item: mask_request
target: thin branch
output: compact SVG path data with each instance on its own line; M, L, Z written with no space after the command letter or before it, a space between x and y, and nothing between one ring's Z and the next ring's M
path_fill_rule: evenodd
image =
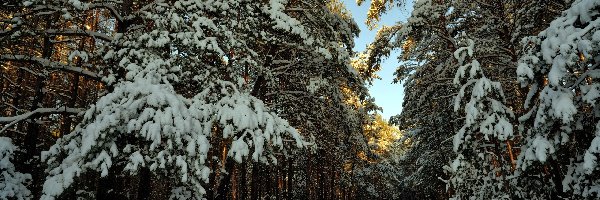
M61 107L57 108L39 108L33 111L19 115L10 117L0 117L0 123L2 123L11 122L4 126L4 127L0 132L1 133L5 131L10 127L20 122L28 119L35 115L40 114L61 114L65 113L78 114L84 111L84 109L78 108L74 108Z
M62 63L54 61L47 59L37 57L22 55L0 55L0 61L15 61L30 62L34 62L46 67L53 69L61 70L78 74L92 79L97 81L101 81L101 76L94 72L84 69L80 67L75 67L71 65L62 64ZM90 65L87 66L91 67Z
M43 33L53 35L74 36L89 36L94 38L103 40L109 42L111 42L113 38L105 34L94 31L78 29L48 29L42 32Z

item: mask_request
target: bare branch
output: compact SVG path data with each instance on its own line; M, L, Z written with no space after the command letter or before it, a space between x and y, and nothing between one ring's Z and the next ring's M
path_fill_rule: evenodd
M74 36L89 36L94 38L103 40L109 42L111 42L113 38L105 34L94 31L78 29L49 29L42 32L48 34L53 35Z
M79 108L74 108L60 107L58 108L39 108L30 112L15 116L9 117L0 117L0 123L5 123L10 122L1 129L0 132L1 133L5 131L10 127L20 122L28 119L35 115L40 114L61 114L65 113L78 114L86 110Z
M92 79L97 81L101 81L101 76L96 73L82 68L69 65L47 59L32 56L20 55L0 55L0 61L15 61L30 62L34 62L46 67L53 69L61 70L78 74Z

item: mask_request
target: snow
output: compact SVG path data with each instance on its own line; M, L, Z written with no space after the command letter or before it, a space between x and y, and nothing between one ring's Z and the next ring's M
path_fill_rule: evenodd
M46 28L45 33L51 35L61 35L65 36L78 35L89 36L94 38L97 39L103 40L107 42L111 42L113 38L106 34L95 31L86 30L78 29L47 29Z
M548 75L548 79L550 84L554 86L559 86L561 83L562 78L567 74L566 65L566 59L559 55L552 60L553 64Z
M461 47L456 50L453 54L455 59L459 60L458 61L458 63L464 63L464 61L467 56L471 57L473 56L474 48L474 41L470 39L467 39L467 46ZM466 36L463 32L463 37ZM466 55L465 53L466 50Z
M561 120L562 123L566 124L570 122L574 119L574 115L577 113L577 109L574 104L573 100L574 94L572 91L565 88L560 88L559 90L555 90L550 87L546 86L540 93L540 106L537 113L535 121L534 127L538 127L545 123L547 119L544 115L548 112L553 118Z
M207 182L211 172L207 165L208 153L211 148L209 137L232 138L227 155L237 162L243 162L251 156L254 161L266 163L277 163L273 153L276 148L283 149L282 137L292 138L298 148L306 146L302 136L297 131L262 102L242 87L243 79L237 79L236 74L217 74L229 66L214 61L209 65L201 65L203 61L176 57L182 54L192 52L200 56L211 55L225 56L225 51L234 50L254 55L253 50L247 47L244 36L233 34L233 30L244 28L257 19L232 23L231 19L207 18L206 12L216 15L227 15L240 10L229 10L231 1L219 3L177 1L160 3L155 6L144 7L140 14L143 19L154 21L153 31L130 31L114 36L113 45L118 45L119 50L108 50L103 58L111 63L118 63L114 66L107 66L103 69L108 75L102 78L112 89L85 112L82 123L71 133L58 140L49 150L42 153L42 159L51 166L43 190L43 199L54 199L69 187L80 174L90 171L96 171L103 177L115 172L111 168L115 162L122 162L129 173L134 174L142 167L147 167L153 172L166 174L182 187L173 190L173 199L194 196L201 198L206 192L201 182ZM286 1L272 0L262 8L276 28L301 37L310 43L309 37L300 22L284 13ZM196 94L184 96L173 85L180 82L185 76L193 77ZM132 138L141 141L118 148L117 141ZM85 52L72 52L70 57L85 57ZM164 51L173 44L177 45L176 53ZM315 48L326 58L329 52L324 48ZM116 71L125 69L125 78L118 78ZM259 64L251 60L242 64ZM185 7L185 12L172 7ZM218 134L213 130L223 130L223 134ZM82 3L81 9L87 5ZM218 26L214 20L219 20Z
M600 121L598 121L595 127L595 136L586 152L585 151L584 158L583 167L588 175L598 169L598 159L597 155L600 154Z
M450 176L447 182L447 188L451 187L458 190L454 197L458 199L463 196L469 196L473 199L485 199L484 195L493 195L500 182L496 174L489 170L502 170L498 167L487 164L495 155L487 151L488 141L501 143L506 140L513 139L513 126L510 122L514 115L511 109L504 105L505 99L501 83L492 80L486 77L480 63L476 58L478 49L475 49L475 41L468 38L467 34L462 33L462 46L452 53L459 64L453 82L460 89L454 99L454 111L464 117L463 125L455 134L453 140L453 149L457 156L445 169ZM478 196L472 196L472 191L477 191ZM508 198L504 195L498 198Z
M526 64L524 63L519 63L517 67L518 80L519 82L523 82L527 80L527 79L532 80L533 80L534 74L533 70Z
M596 83L593 83L595 84L581 86L581 90L583 95L582 98L583 101L588 103L591 105L596 105L596 101L599 97L600 99L600 84Z
M48 179L44 182L43 189L44 187L43 192L45 195L40 199L49 200L54 200L56 196L57 196L63 193L64 191L65 186L63 185L64 181L62 180L62 176L56 176Z
M16 170L14 165L12 161L15 152L18 148L13 144L11 139L7 137L0 137L0 199L16 199L21 200L33 198L31 192L27 187L28 183L31 179L31 175L22 173Z
M457 172L461 164L462 155L460 155L452 162L451 167L452 171L453 169L453 172Z
M73 58L77 57L81 58L83 62L88 62L89 56L87 53L88 52L76 50L74 51L73 51L69 54L68 59L69 61L73 61Z
M583 167L586 171L587 174L591 174L597 167L597 158L595 154L590 151L592 149L589 149L589 150L585 152L584 157ZM600 141L598 138L596 138L592 141L592 145L595 149L599 145ZM598 153L598 152L596 149L596 153Z
M462 99L465 97L465 93L470 89L470 97L468 101L464 106L463 112L465 117L463 127L458 131L454 137L453 146L455 152L460 153L462 149L470 148L466 146L460 147L461 144L469 142L470 134L475 134L476 130L484 134L484 139L489 140L493 137L502 141L509 139L513 136L513 130L512 125L509 121L509 117L514 117L512 111L507 107L503 105L504 97L501 84L488 79L483 73L479 61L473 58L475 41L466 38L467 43L466 46L458 48L454 53L454 58L458 60L459 66L454 79L454 84L460 85L460 89L454 101L454 110L459 111ZM469 69L469 75L466 76L466 69ZM471 61L466 61L467 58L471 58ZM501 101L494 99L500 97ZM466 37L466 33L462 36Z
M517 73L522 86L531 86L525 102L525 108L531 109L518 120L524 122L533 118L533 126L525 131L526 145L522 147L524 153L520 157L520 169L526 170L537 162L544 163L551 159L558 159L562 163L566 158L570 160L562 183L564 192L571 192L575 195L579 195L585 198L597 198L600 187L598 181L588 178L598 170L598 155L600 151L599 125L597 121L586 119L594 119L588 110L597 110L597 100L600 96L598 84L595 79L596 70L593 63L597 63L600 40L600 36L597 31L600 26L597 9L600 5L600 1L590 0L576 0L562 15L551 22L549 27L536 37L525 38L522 42L525 47L525 54L520 58ZM574 153L567 157L556 157L559 151L568 151ZM594 138L590 141L582 143L572 139L584 137ZM595 134L591 137L592 132L573 132L577 130L587 130L594 130ZM548 84L541 82L538 77L547 77ZM595 128L590 127L592 123L597 123Z
M89 77L95 79L100 79L100 75L84 68L66 64L60 62L52 61L42 58L23 55L0 55L0 60L7 61L31 61L41 65L44 67L51 69L63 70L67 72L72 72ZM88 67L87 64L83 66ZM32 71L32 73L36 73Z
M533 149L535 156L536 159L543 163L547 161L547 159L548 155L554 153L555 151L554 147L547 139L542 137L543 136L537 136L533 141L531 147Z
M8 122L1 130L0 128L0 133L4 132L5 131L12 126L24 120L29 119L32 115L39 114L65 113L78 114L82 112L84 110L77 108L59 107L57 108L38 108L32 111L15 116L9 117L0 117L0 122Z
M307 86L307 89L310 93L315 94L321 87L325 87L329 84L327 80L322 78L323 77L311 77Z
M577 110L574 105L573 102L573 94L570 92L564 92L564 91L556 94L556 96L553 95L549 93L548 95L551 96L552 100L552 110L555 112L553 113L556 118L561 119L563 123L566 123L572 120L573 120L573 115L576 114Z
M185 187L174 187L171 191L171 196L170 194L169 200L192 200L196 199L192 193L191 191L187 190L187 188Z
M139 150L129 155L129 161L127 164L124 169L125 170L131 171L131 173L135 173L139 168L140 166L143 167L145 166L145 162L144 159Z
M299 21L291 17L284 13L285 5L287 4L287 0L269 0L269 6L262 9L267 14L274 20L275 24L273 27L287 31L297 35L304 39L306 44L309 45L312 43L309 39L308 33L304 29L304 28Z

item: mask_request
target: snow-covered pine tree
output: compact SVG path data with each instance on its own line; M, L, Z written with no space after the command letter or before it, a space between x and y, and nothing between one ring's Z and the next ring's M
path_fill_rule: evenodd
M354 37L358 30L348 13L336 13L334 2L314 1L310 3L289 1L273 1L260 3L245 1L223 13L212 10L203 13L207 18L224 20L212 20L218 29L208 33L208 40L225 41L239 40L238 44L221 43L224 54L185 44L185 39L171 41L165 45L147 44L150 39L139 37L144 34L134 31L142 29L154 38L161 33L154 33L156 19L143 15L156 8L145 5L155 2L130 0L97 2L64 0L44 1L20 1L3 2L2 16L12 16L11 21L3 24L20 23L0 33L3 39L15 36L17 40L2 40L4 45L2 61L9 64L8 81L12 99L18 99L20 104L3 103L4 112L16 117L1 118L7 131L14 132L31 118L52 117L52 121L45 124L38 124L43 141L31 146L42 149L56 138L69 132L72 126L64 119L71 119L75 123L83 118L78 107L85 107L96 100L97 94L112 93L126 87L117 85L134 79L126 75L136 74L138 69L127 69L127 63L145 63L144 58L152 58L157 55L171 66L182 67L179 72L158 73L166 76L175 93L194 103L205 97L205 103L217 102L233 93L255 97L307 135L317 136L322 151L316 156L311 154L312 164L302 165L307 156L302 153L296 161L287 151L273 156L280 161L289 162L284 173L279 167L263 167L256 164L234 164L234 173L252 170L252 176L231 176L229 168L236 158L221 155L221 151L231 152L232 137L208 137L211 147L207 154L207 164L213 173L209 176L208 198L221 198L220 194L233 195L227 187L239 187L241 183L258 186L258 197L275 193L280 196L282 191L259 187L261 183L279 182L292 173L311 171L305 176L300 174L297 180L288 179L287 193L301 194L307 190L312 195L340 195L330 188L352 185L351 175L340 172L342 163L335 162L340 158L346 161L354 160L358 148L351 144L362 139L362 127L367 109L359 109L346 105L345 98L351 92L361 99L369 97L362 81L348 64ZM123 199L128 194L140 196L149 192L162 197L164 192L149 191L162 184L177 185L178 180L166 180L150 184L151 179L161 178L149 173L149 166L141 167L136 177L121 172L129 161L123 160L114 162L107 176L100 179L94 170L80 174L74 185L60 197L79 196L81 189L99 186L99 191L82 191L98 198L115 196ZM22 87L40 89L40 95L18 88L33 70L14 65L18 63L40 62L42 69L60 72L42 86ZM43 40L45 35L51 43L52 59L41 60L35 48L44 45L25 46L32 41ZM132 46L154 49L149 55L138 56L131 53ZM118 148L141 140L130 135L117 141ZM36 98L47 108L26 111ZM128 181L140 182L136 187L120 187ZM185 23L190 23L186 11L179 11ZM222 135L224 128L215 127L213 135ZM216 82L212 79L235 83L230 87ZM250 6L255 12L233 12ZM172 26L172 30L179 33L187 27ZM197 96L207 88L211 88L206 97ZM226 11L226 6L219 1L217 7ZM227 88L229 94L221 95L221 88ZM173 1L168 1L163 7L168 10ZM353 187L343 187L347 193L352 193ZM323 184L309 179L318 176ZM126 56L113 57L122 50ZM52 90L59 82L62 89ZM134 60L121 63L123 57ZM46 32L45 27L59 27ZM86 123L91 123L93 117L88 116ZM296 140L283 140L290 145ZM33 55L21 56L20 51ZM50 26L44 26L46 21L52 21ZM96 73L96 68L101 68L103 73ZM300 170L299 165L312 170ZM61 78L63 71L69 78ZM309 190L300 188L308 184ZM180 193L190 193L179 188ZM34 185L41 185L39 178ZM289 21L293 15L297 21ZM23 98L29 94L35 98ZM330 173L324 173L322 169L328 169ZM203 88L196 85L211 85ZM177 82L171 74L177 75ZM239 194L249 194L247 190ZM268 152L276 150L267 148Z
M450 108L444 98L448 96L455 96L455 90L443 87L448 85L447 71L455 72L454 68L441 66L454 66L449 63L452 54L457 48L455 42L462 32L467 32L478 46L477 59L487 76L501 83L502 87L506 92L504 105L509 106L518 116L529 112L531 103L524 103L526 98L536 100L541 89L532 89L538 91L526 95L527 88L519 89L514 74L519 58L528 52L520 51L521 47L535 44L535 42L517 43L524 37L538 33L571 1L512 1L484 0L475 2L461 1L417 1L411 18L400 27L389 28L385 37L377 39L374 45L378 47L371 59L376 64L381 60L377 57L387 55L390 49L398 48L403 50L401 58L407 62L396 71L400 81L405 79L406 91L403 114L393 119L404 129L411 130L408 135L414 135L411 139L416 142L407 155L406 173L415 175L405 179L404 183L417 184L425 177L435 174L428 170L437 167L423 167L424 163L436 165L435 159L424 158L430 154L437 154L444 151L447 134L442 131L450 129L457 131L460 126L455 123L448 123L448 119L456 118L456 116L447 116L448 111L439 108ZM508 191L514 192L510 197L521 198L541 197L527 195L544 193L555 197L563 188L561 175L565 169L561 165L570 164L566 163L551 163L547 165L539 165L524 173L517 173L510 178ZM508 141L504 144L500 144L500 151L494 152L497 157L510 157L510 161L514 161L514 156L521 152L511 147L518 147L521 134L517 133L515 141ZM522 117L524 126L533 125L535 117ZM415 187L422 191L433 186L436 180L429 178L425 187ZM508 174L508 165L514 167L516 163L503 162L504 175ZM537 76L531 81L543 85L544 75ZM575 23L575 27L588 26L584 23ZM595 123L588 122L587 128L595 127ZM408 167L419 161L420 167ZM582 74L575 71L568 71L578 76ZM384 1L374 2L380 7ZM437 96L428 96L431 92ZM586 61L594 62L586 57ZM578 140L585 140L579 136Z
M398 128L387 123L379 114L375 113L371 123L365 125L364 131L365 136L368 141L368 148L361 150L357 156L361 159L362 163L354 168L354 176L357 181L358 191L356 198L363 199L397 199L402 197L401 188L401 182L402 174L400 170L399 160L404 153L404 145L403 140L399 140L401 133ZM410 198L406 196L402 198Z
M106 31L106 25L99 25L100 20L113 17L108 10L114 5L112 1L95 2L84 9L74 1L61 0L41 1L10 0L1 2L0 11L1 24L0 39L0 84L2 88L0 92L0 134L13 139L14 145L19 147L20 151L16 152L14 163L16 168L33 176L28 188L32 191L32 198L39 198L44 176L44 165L40 161L40 152L55 142L56 138L69 132L79 118L78 114L103 91L96 65L102 65L99 57L95 54L97 49L111 40L110 31Z
M519 118L524 135L524 145L519 159L517 175L521 176L519 186L524 188L522 198L596 198L600 195L597 159L599 146L600 108L597 101L600 96L599 71L598 67L600 46L598 45L600 40L600 2L592 0L576 0L561 16L552 21L547 28L536 36L524 38L521 42L524 47L524 54L519 60L517 71L522 86L529 87L529 92L524 105L529 111Z
M441 169L450 159L443 162L452 151L451 138L463 125L459 115L453 111L452 97L456 97L458 90L452 86L457 66L453 55L457 48L457 41L463 32L469 33L472 40L478 44L478 61L486 71L486 75L500 82L503 88L507 89L506 100L507 106L519 101L515 83L510 81L514 76L510 73L515 65L516 55L510 41L514 24L509 20L503 20L514 16L511 11L520 7L524 3L519 1L507 1L489 0L473 2L461 1L424 1L415 2L413 13L406 23L402 23L391 28L385 27L379 31L388 33L373 43L376 47L370 58L376 64L380 62L380 56L386 56L392 49L402 49L400 60L404 61L396 71L397 81L404 81L405 87L404 109L400 116L393 117L393 121L399 124L402 129L408 130L407 136L414 142L407 154L406 173L410 175L403 182L423 194L437 194L437 198L444 199L443 194L447 194L444 183L438 177L446 179ZM511 142L507 144L499 144L501 149L510 148ZM510 165L510 161L503 164Z
M5 137L0 137L0 199L6 200L11 199L23 200L32 198L31 191L27 188L31 179L31 175L29 174L18 171L13 163L14 156L18 148L12 143L12 139Z
M455 62L452 56L456 47L454 27L446 26L461 15L445 15L452 3L445 1L424 0L416 2L410 18L404 23L399 23L395 26L382 28L369 50L369 66L377 68L383 57L387 56L392 49L402 49L399 59L403 61L397 69L396 74L398 82L404 82L405 92L403 107L403 111L399 116L393 117L393 122L399 125L400 129L408 131L405 136L413 144L407 153L405 159L401 161L402 170L405 176L402 182L403 191L417 198L430 198L441 199L446 198L445 183L437 177L447 179L442 167L447 164L448 157L452 152L451 144L449 139L458 128L458 121L450 120L457 118L452 110L452 98L456 92L456 88L452 86L452 80L456 71L452 68L443 66L451 66Z
M291 162L286 171L295 173L287 175L293 189L288 195L292 198L341 198L345 195L355 195L356 187L351 171L342 171L344 165L357 166L357 153L365 142L362 133L362 126L366 118L366 112L371 108L357 108L346 102L350 96L356 95L359 102L369 97L363 79L350 65L349 59L352 55L353 39L359 29L338 1L307 1L311 3L289 2L287 11L303 24L316 45L306 45L303 40L284 38L266 44L263 52L267 55L264 71L257 71L255 88L259 88L255 95L274 108L307 138L314 138L314 145L309 154L305 152L292 152L292 157L285 162ZM277 180L258 177L259 183L253 191L258 191L257 197L266 194L278 196L278 191L273 192L268 188L260 188L261 183L268 185ZM260 168L255 171L263 170L263 176L268 175L270 168ZM272 170L275 174L282 170Z
M458 60L459 67L454 79L454 84L459 85L460 89L454 103L454 111L464 114L464 126L454 135L453 148L457 156L451 164L444 168L452 174L448 182L448 187L454 191L452 199L510 199L507 178L510 165L505 164L506 160L502 155L506 155L500 145L508 139L513 138L513 126L510 122L514 115L510 109L504 105L505 99L501 83L492 80L486 76L480 62L476 59L478 53L475 49L475 42L464 35L464 46L459 48L454 52L454 58Z
M253 39L274 31L283 36L302 38L308 45L312 41L298 21L283 12L285 1L274 0L264 3L249 1L214 1L208 2L186 1L166 1L156 0L141 6L139 11L132 12L127 18L132 20L123 32L117 34L104 58L110 63L115 63L102 70L108 75L102 78L112 90L85 112L83 121L69 134L60 139L43 157L49 164L49 175L44 186L42 199L56 199L85 171L96 171L105 176L119 168L134 174L144 168L181 186L173 189L171 198L202 198L206 191L202 184L208 181L211 171L207 166L207 154L210 148L209 139L215 137L232 138L227 155L241 163L246 156L261 162L277 162L272 155L274 147L283 145L282 138L286 136L292 137L299 148L303 146L302 138L294 128L269 110L262 101L250 95L248 91L242 90L243 79L240 66L260 67L256 52L250 45ZM176 87L184 79L196 87ZM267 28L256 24L273 24ZM236 58L231 55L239 51ZM84 7L89 3L82 2Z
M394 199L399 198L401 193L399 191L401 174L399 172L398 158L403 152L404 145L399 142L400 132L397 127L391 125L386 121L376 112L381 109L374 102L374 98L368 96L361 98L361 92L347 89L348 95L345 91L346 102L351 105L353 109L365 111L369 113L363 123L363 136L353 140L354 158L345 163L343 167L345 172L350 172L354 181L353 185L357 190L355 198L363 199L366 198L375 198ZM368 66L368 54L364 52L360 52L351 60L351 64L365 84L371 85L378 76L374 73L380 68Z

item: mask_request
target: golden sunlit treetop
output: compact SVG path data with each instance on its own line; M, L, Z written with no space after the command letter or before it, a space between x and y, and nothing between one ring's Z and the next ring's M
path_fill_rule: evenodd
M344 20L348 20L352 18L350 11L348 11L343 3L338 0L329 0L326 5L329 10L333 13L340 15Z
M369 9L367 13L367 18L365 22L367 26L370 30L377 28L377 24L379 21L381 16L394 6L394 0L372 0L370 3ZM365 0L358 0L356 1L359 6L363 4ZM398 2L396 3L400 3L402 2Z
M378 155L382 155L388 152L390 146L397 140L401 137L401 131L396 127L389 124L383 118L380 114L375 114L372 124L367 125L363 128L368 138L368 143L376 148L372 151Z

